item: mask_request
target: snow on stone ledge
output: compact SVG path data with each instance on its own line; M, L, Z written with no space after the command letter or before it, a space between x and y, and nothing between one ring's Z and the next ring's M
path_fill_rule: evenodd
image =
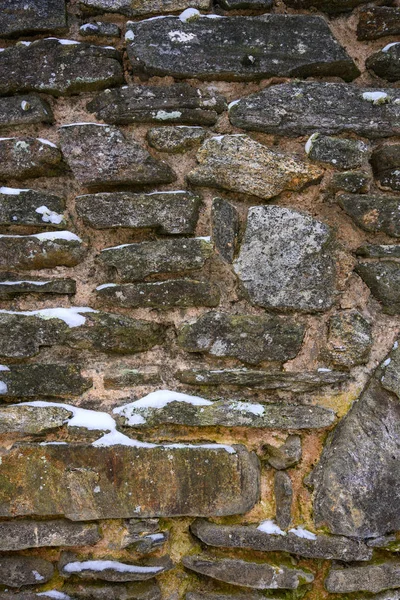
M71 328L85 325L86 319L81 313L96 313L99 312L89 307L71 307L69 308L51 308L41 309L34 311L10 311L3 309L0 310L0 314L11 314L27 316L38 316L39 318L48 319L55 318L63 321Z

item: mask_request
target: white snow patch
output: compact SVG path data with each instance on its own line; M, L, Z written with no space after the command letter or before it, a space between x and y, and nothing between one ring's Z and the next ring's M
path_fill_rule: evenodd
M155 118L159 120L171 120L179 118L182 114L180 111L173 111L169 112L162 110L160 110L156 112Z
M21 189L15 188L11 188L3 186L4 187L0 187L0 192L1 194L10 195L18 195L22 192L26 192L31 190L29 188Z
M321 367L317 369L317 372L321 372L322 373L327 372L331 372L332 370L333 369Z
M257 529L258 530L268 534L286 536L286 532L281 529L274 521L270 520L266 520L261 522Z
M100 290L112 287L117 287L117 284L113 283L104 283L106 284L102 284L96 287L96 290Z
M185 9L178 17L181 22L186 23L188 20L193 19L199 18L201 16L200 12L196 9L192 8Z
M8 390L7 384L5 382L1 381L0 382L0 394L6 394Z
M305 145L305 151L307 155L308 155L311 150L313 142L317 138L319 134L317 133L315 133L310 136Z
M195 34L191 33L186 33L182 31L177 30L175 31L170 31L168 34L169 38L174 42L179 42L184 43L188 42L192 40L196 37Z
M49 308L32 311L10 311L3 309L0 310L0 314L12 314L28 316L37 316L44 319L56 318L62 320L71 328L84 325L87 319L80 313L96 313L97 311L88 307L71 307L69 308Z
M75 234L71 232L67 231L58 231L56 232L45 232L33 235L28 237L35 237L40 240L56 240L61 239L69 241L76 241L81 242L82 240ZM19 236L22 237L24 236Z
M238 104L240 101L240 99L238 99L233 101L228 104L228 111L234 106Z
M83 25L78 28L83 31L91 30L96 31L98 30L98 26L95 24L91 23L87 23Z
M0 371L10 371L9 367L5 365L0 365Z
M32 574L34 575L36 581L43 581L44 579L44 577L36 570L32 570Z
M35 594L38 596L43 596L52 598L55 600L72 600L69 598L71 597L66 594L62 592L55 590L50 590L43 592Z
M87 560L89 561L67 563L64 567L64 571L68 573L78 573L87 570L98 572L106 570L111 570L123 573L139 573L143 574L150 573L157 573L163 570L163 567L159 566L141 566L122 563L117 561L107 560Z
M241 411L251 413L258 416L262 416L265 410L263 405L256 403L252 403L236 401L230 404L229 408L237 411Z
M386 367L387 366L391 363L391 359L390 357L386 359L382 364L382 366Z
M50 283L50 280L46 281L39 281L25 280L21 280L19 281L0 281L0 287L3 285L9 286L25 284L30 284L40 286L46 285L46 284Z
M38 213L42 215L42 221L46 222L50 222L53 224L59 224L61 223L63 219L63 215L50 210L47 206L43 205L35 209L35 212Z
M40 142L46 145L48 145L52 147L57 148L57 145L50 141L46 139L41 138L37 138Z
M296 527L289 530L289 533L293 533L295 535L300 538L311 540L316 540L317 538L316 534L310 531L299 526Z
M44 38L43 42L44 41L49 40L56 40L62 45L74 45L82 43L80 42L75 40L65 39L61 39L54 37L50 37L48 38Z
M377 91L373 92L364 92L362 96L364 100L366 100L370 102L376 103L387 98L387 93L380 91Z
M400 42L394 42L386 45L381 51L385 53L388 52L391 47L395 46L400 44Z
M135 36L133 31L131 30L127 30L125 34L125 40L130 41L134 40Z
M21 403L15 406L30 406L43 408L48 407L56 407L63 408L73 413L73 416L67 420L67 425L70 427L81 427L89 430L114 431L116 426L115 421L109 414L104 412L86 409L67 404L42 401L30 401L32 402Z
M75 122L77 123L72 123L59 126L61 127L59 128L63 128L75 126L84 126L89 125L94 126L105 127L109 127L109 125L92 122Z
M23 100L21 103L21 106L22 110L26 111L29 110L30 106L30 105L27 101Z

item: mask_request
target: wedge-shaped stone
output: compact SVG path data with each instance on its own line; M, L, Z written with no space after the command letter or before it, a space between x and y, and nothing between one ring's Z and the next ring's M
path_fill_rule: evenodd
M218 525L198 518L190 527L192 533L204 543L210 546L229 548L240 548L258 551L277 552L287 552L308 558L318 558L330 560L351 561L360 561L369 560L372 556L372 549L367 547L362 541L349 539L341 536L316 535L309 532L309 537L301 537L301 528L300 535L296 535L297 529L284 535L271 534L251 526L230 525Z
M81 6L91 11L100 12L117 12L129 17L137 16L156 13L169 13L183 10L190 7L206 10L210 8L210 0L120 0L78 0Z
M367 2L367 0L288 0L286 5L296 9L305 9L314 8L318 10L326 12L326 13L335 15L339 13L352 11L356 7Z
M103 582L101 586L95 585L91 585L89 581L84 584L68 584L68 581L63 587L63 592L68 594L71 598L75 598L79 600L161 600L161 591L156 581L153 579L143 582L135 582L126 584L120 583L115 583L108 585ZM39 600L37 599L20 599L14 598L5 599L0 596L0 600Z
M52 563L40 558L24 556L6 556L1 557L0 568L0 584L4 586L19 588L28 585L34 586L40 584L44 584L52 578L54 569Z
M82 377L80 367L72 364L65 365L51 364L31 364L27 365L11 365L0 370L0 395L9 398L40 397L41 396L78 396L88 390L92 385L92 379Z
M54 119L52 111L49 104L38 95L33 93L31 94L18 95L10 97L0 98L0 127L7 127L31 124L40 123L52 123Z
M59 30L67 28L65 0L30 0L28 4L25 0L3 0L1 8L2 10L2 17L0 25L0 36L5 37L14 36L19 34Z
M73 413L65 408L57 406L41 406L12 405L0 407L0 434L14 433L19 433L29 435L43 434L53 429L57 429L63 426L63 425Z
M311 391L327 385L337 385L346 381L350 376L344 372L303 372L273 371L253 370L244 368L242 369L225 369L211 370L194 368L178 371L175 375L179 381L187 384L201 386L219 386L219 385L251 388L265 390L287 390L293 392L302 392Z
M0 225L9 226L33 226L36 228L65 228L66 222L64 215L65 204L63 199L53 194L40 190L0 187Z
M382 304L384 312L388 314L400 314L400 263L388 260L380 262L359 262L355 270L370 289L373 296Z
M71 267L76 265L82 261L85 255L86 251L81 239L74 234L68 231L58 231L56 232L48 232L25 236L17 235L0 235L0 269L15 269L20 270L52 268L58 266L64 266Z
M55 38L39 39L26 45L18 44L7 49L0 53L0 94L7 94L28 91L46 92L56 96L66 95L103 89L109 86L123 83L123 72L120 62L121 58L119 52L112 48L108 48L67 40L59 40ZM42 60L45 55L46 61Z
M356 255L369 258L400 258L400 245L379 245L367 244L360 247L356 250Z
M185 325L181 328L178 339L179 345L187 351L205 353L220 357L233 357L251 364L257 364L262 361L278 361L283 362L295 357L299 351L304 337L305 327L291 319L273 316L231 315L212 311L200 316L198 320L192 324Z
M257 142L245 134L212 137L205 141L197 154L198 166L188 174L188 179L192 184L220 188L253 195L266 199L276 196L284 190L299 190L309 183L317 180L321 177L323 172L320 167L305 163L293 156L272 150L268 147Z
M312 161L329 164L338 169L350 169L360 167L367 159L370 151L368 145L358 140L339 138L317 134L313 134L306 144L306 152L308 156Z
M374 233L381 232L393 237L400 237L400 198L392 196L359 194L343 194L338 197L338 203L343 209L354 221L359 227L365 231Z
M160 574L175 567L170 558L166 556L142 563L136 564L121 562L114 560L81 560L73 554L66 553L61 556L59 565L61 576L68 577L73 576L83 580L99 580L113 582L143 581L151 579Z
M62 445L21 445L3 454L0 469L0 514L5 517L23 515L62 515L74 521L119 518L192 515L217 516L247 513L259 499L259 465L256 456L241 446L234 447L215 444L205 445L144 445L133 440L132 446L118 445L100 447L86 444ZM43 489L36 485L41 476ZM102 493L95 493L98 486ZM168 486L164 485L168 475Z
M76 207L79 215L85 223L96 229L118 228L137 229L152 228L164 234L193 234L196 227L201 201L200 197L184 191L169 191L144 194L136 194L125 192L103 193L79 196L76 200Z
M161 273L176 273L201 269L204 265L206 260L212 255L213 247L209 239L201 238L162 240L130 244L104 249L98 257L101 263L116 270L122 281L134 281L143 279L150 275Z
M189 78L233 80L251 80L277 76L289 77L294 76L302 77L335 75L349 81L358 76L359 72L353 61L333 36L324 19L319 16L267 14L260 17L242 17L210 18L206 15L188 19L170 16L163 19L129 22L127 38L133 41L127 45L128 56L135 72L143 71L152 75L168 75L179 78Z
M251 207L248 212L246 231L239 255L234 264L234 269L249 297L252 303L267 308L295 310L310 312L327 310L332 304L335 285L335 268L331 246L331 233L328 226L303 213L288 208L273 206Z
M369 191L370 175L362 171L347 171L342 173L334 172L328 186L328 191L335 193L340 191L350 193L365 193Z
M378 178L380 186L385 189L392 189L396 191L400 191L400 144L391 144L389 145L385 145L374 151L371 160L372 165L375 177Z
M120 28L114 23L103 21L97 21L85 23L79 27L79 35L86 37L90 37L95 36L96 38L100 37L107 37L120 38L121 32Z
M220 112L226 109L226 101L222 96L212 91L204 91L184 83L180 83L167 86L152 86L136 85L105 91L97 95L87 106L88 110L95 113L96 117L108 123L123 124L148 122L161 124L176 123L191 125L214 125Z
M62 150L68 163L79 182L87 186L112 186L124 184L169 183L175 179L174 173L167 164L155 159L133 138L127 139L117 127L92 123L66 125L60 128Z
M400 8L385 6L369 6L361 10L359 14L359 20L357 28L357 36L359 40L365 40L376 39L387 36L400 34Z
M21 179L38 177L43 176L54 176L60 174L62 167L62 156L60 151L53 143L38 138L26 137L11 137L9 138L0 138L0 178L5 179ZM1 57L5 52L0 53L0 63Z
M257 563L249 562L237 559L215 559L199 556L185 556L182 560L184 566L189 569L217 580L235 585L264 590L271 589L297 589L299 585L311 582L314 578L310 572L299 569L289 568L283 565L277 565L266 563Z
M8 299L18 295L33 294L73 295L76 293L76 284L75 280L69 278L49 279L45 279L33 276L28 279L21 278L20 274L8 272L2 272L0 275L0 299Z
M234 206L222 198L217 198L213 200L212 209L212 238L218 252L223 259L232 264L236 249L240 223L238 212Z
M323 353L331 363L338 367L350 368L356 365L365 364L368 360L373 342L372 335L372 325L361 313L356 310L338 312L331 316L328 322L328 335L327 346Z
M128 388L140 385L152 385L161 383L161 376L157 368L152 368L144 370L140 369L135 369L127 367L119 370L114 367L113 369L106 372L104 376L104 385L105 389L115 389Z
M207 130L201 127L179 126L165 126L165 127L150 128L147 133L147 139L150 146L162 152L175 153L183 153L199 145L207 136Z
M317 132L328 134L336 134L342 132L352 132L362 136L376 138L396 135L400 134L400 93L398 89L366 88L338 83L316 82L276 84L241 100L229 109L229 117L232 124L243 129L260 131L279 135L295 136L311 134ZM340 114L336 108L341 107Z
M81 524L59 519L61 520L39 521L24 520L8 521L4 521L0 523L0 540L2 551L9 551L22 550L28 548L53 547L62 546L81 546L94 545L101 539L97 524Z
M363 591L377 593L386 590L400 587L400 564L396 561L382 563L342 569L337 568L331 569L325 582L325 587L328 592L339 593L343 593Z
M366 67L372 71L375 75L388 81L395 82L400 79L400 42L389 44L379 51L368 57L366 61Z

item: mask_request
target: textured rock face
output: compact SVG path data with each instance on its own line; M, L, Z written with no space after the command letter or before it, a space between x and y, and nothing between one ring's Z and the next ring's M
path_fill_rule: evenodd
M350 195L344 194L339 196L338 200L339 204L361 229L370 232L382 232L393 237L400 237L400 223L396 217L400 208L400 199L396 197L385 196L381 195L370 195L364 194L360 195L352 194Z
M271 0L218 0L218 2L221 6L227 10L245 9L262 10L268 10L273 4Z
M314 134L310 139L309 146L307 150L308 157L313 161L330 164L336 168L341 169L350 169L360 167L367 159L369 152L369 148L365 143L357 141Z
M289 435L286 440L285 443L278 447L267 444L264 447L267 453L267 460L269 464L277 470L283 470L295 465L301 460L302 453L300 436L296 435Z
M241 100L229 109L230 122L236 127L281 135L290 135L294 136L312 134L318 132L326 134L336 134L342 132L352 132L364 136L374 138L400 134L400 94L398 89L362 88L339 83L306 82L304 83L289 83L272 86ZM342 107L339 114L337 110L338 106Z
M73 576L83 580L97 580L113 582L145 581L153 578L153 577L173 568L173 562L167 557L155 560L150 564L144 564L121 563L118 561L101 561L96 560L90 561L79 561L75 555L62 555L60 562L61 575L67 578Z
M364 318L358 311L347 311L349 312L338 313L329 319L328 345L326 354L328 358L334 365L339 367L350 368L355 365L367 363L372 345L372 328L371 323Z
M7 551L22 550L28 548L67 546L84 546L96 544L101 538L96 524L87 524L73 523L67 520L39 521L6 521L0 523L0 537L2 550Z
M292 0L288 0L287 5L293 8L300 9L306 9L313 8L334 15L344 12L347 12L360 5L366 3L366 0Z
M0 569L0 583L5 586L19 588L28 585L36 585L45 583L51 579L54 570L51 563L43 559L23 556L6 556L1 558Z
M347 171L342 173L334 173L329 185L329 190L335 192L333 193L340 191L350 193L364 193L368 192L370 179L366 172L358 171Z
M400 41L399 43L395 43L386 46L381 50L371 55L366 62L366 66L373 71L375 75L388 81L394 82L400 80Z
M217 198L213 201L212 210L212 234L213 240L218 252L223 259L229 263L233 262L239 230L239 216L234 206L228 202L221 198Z
M190 7L206 10L210 8L210 0L175 0L79 0L81 5L88 10L96 12L116 12L132 17L155 13L169 13L183 10Z
M118 372L107 372L104 377L104 385L106 389L112 389L129 388L136 385L147 384L158 385L161 381L160 375L156 369L151 369L144 371L136 369L125 368Z
M305 311L309 312L326 310L331 306L333 299L335 275L335 268L330 249L330 231L327 226L302 213L286 208L275 206L249 208L246 231L239 255L234 264L235 270L252 303L263 307Z
M129 24L133 42L127 46L129 59L135 71L142 71L154 75L170 74L178 78L189 78L235 80L247 80L278 76L289 76L336 75L348 81L354 79L359 73L353 61L333 37L324 20L320 17L275 14L258 17L228 17L221 19L196 18L184 21L176 17L169 17L159 20L137 22ZM149 46L154 39L158 40L157 45Z
M277 471L274 476L274 490L276 509L276 515L275 517L277 525L282 529L286 529L290 527L292 517L293 487L290 476L284 471Z
M400 191L400 144L384 145L372 154L371 162L375 176L378 178L380 186L385 189L392 189L396 191Z
M358 591L365 591L375 593L385 590L399 587L400 583L400 566L398 562L393 561L376 565L370 565L362 567L355 567L347 569L331 569L325 583L325 587L329 592L344 593Z
M357 36L359 40L364 40L377 39L386 36L400 34L400 9L395 7L383 6L364 7L359 14L359 20L357 28Z
M80 26L79 30L79 34L84 37L98 36L99 37L110 37L119 38L121 33L120 29L116 24L103 21L92 22L86 23Z
M355 269L370 289L373 295L382 305L384 312L388 314L400 314L400 266L398 262L388 260L380 262L359 262Z
M64 408L52 406L43 406L11 405L13 406L0 407L0 434L15 433L22 433L30 435L42 434L52 430L60 428L72 414L72 412Z
M9 398L18 398L44 396L79 396L91 387L92 383L91 379L82 377L80 367L72 364L65 365L47 364L32 364L30 365L11 365L5 370L0 372L1 394Z
M68 278L62 279L45 279L38 277L30 276L29 280L22 278L20 274L4 272L0 274L0 299L9 299L19 295L32 294L74 295L76 292L76 282L72 279Z
M225 135L211 138L204 143L197 154L199 166L188 174L189 182L196 185L215 187L254 195L264 199L268 199L277 195L285 189L296 190L303 188L306 184L318 180L322 175L322 170L315 166L309 165L292 156L274 151L245 135Z
M147 138L150 146L162 152L175 153L182 153L199 145L207 136L207 131L200 127L178 126L154 128L148 130Z
M52 31L66 28L67 24L66 17L65 0L32 0L28 3L24 0L3 0L2 5L2 17L0 27L0 36L5 37L15 36L26 33Z
M12 178L19 179L38 177L45 175L50 176L60 174L61 168L61 154L58 148L54 144L34 138L24 137L26 138L0 138L0 177L4 179ZM0 61L1 57L4 53L0 53Z
M40 190L0 187L0 225L16 226L21 225L31 225L41 229L50 227L64 229L66 225L66 220L64 215L65 205L63 199L53 194Z
M9 126L18 126L43 122L44 123L52 123L54 119L52 111L48 103L36 94L31 94L17 95L12 97L0 98L0 127Z
M105 582L100 586L96 585L92 585L88 582L82 583L77 585L66 583L63 588L69 596L83 600L161 600L161 591L154 579L146 581L125 584L121 583L115 583L108 586ZM25 600L23 598L14 600Z
M0 268L4 269L8 268L25 270L30 269L35 269L52 268L58 266L64 266L71 267L76 265L83 260L85 253L85 248L80 238L73 233L65 232L48 232L25 236L15 235L0 235Z

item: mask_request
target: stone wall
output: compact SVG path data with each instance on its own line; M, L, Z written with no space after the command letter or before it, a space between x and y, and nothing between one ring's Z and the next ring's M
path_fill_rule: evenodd
M0 0L0 395L0 600L168 600L357 599L400 600L400 353L398 346L400 299L400 127L400 9L389 1L337 0L137 0L32 0Z

